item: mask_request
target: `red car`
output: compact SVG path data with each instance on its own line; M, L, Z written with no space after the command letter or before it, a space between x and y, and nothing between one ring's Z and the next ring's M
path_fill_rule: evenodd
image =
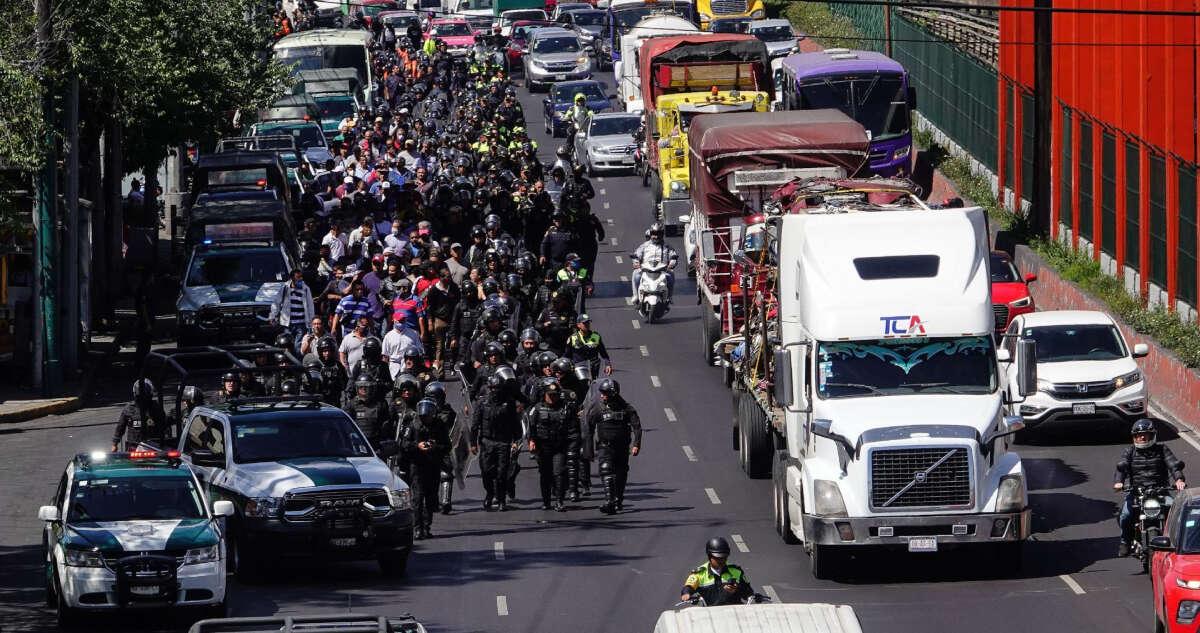
M372 25L372 22L376 16L385 11L392 11L406 8L394 0L362 0L359 11L363 20L369 29Z
M1008 254L1002 251L992 251L990 261L991 288L996 332L1003 333L1015 316L1035 311L1034 301L1027 285L1037 279L1036 274L1027 274L1022 277Z
M1200 488L1192 488L1177 494L1167 517L1163 536L1151 542L1152 555L1149 572L1151 579L1155 613L1155 632L1195 632L1200 614L1200 527L1196 524L1200 516Z
M522 63L521 56L525 51L531 32L537 28L554 26L553 22L533 20L517 20L512 23L510 36L506 54L510 68L520 67Z

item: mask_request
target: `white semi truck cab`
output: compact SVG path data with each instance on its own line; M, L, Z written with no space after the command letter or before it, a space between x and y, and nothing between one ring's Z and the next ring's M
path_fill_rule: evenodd
M735 441L748 474L774 478L776 529L787 542L803 542L816 577L828 577L836 555L850 547L891 546L921 553L970 544L993 544L1006 564L1019 564L1019 549L1031 526L1021 457L1008 451L1009 437L1022 427L1019 418L1005 417L1000 363L1009 359L994 348L986 219L983 209L931 209L918 202L910 205L817 205L770 218L777 264L774 292L749 327L762 335L744 337ZM1022 363L1024 385L1029 386L1029 365Z

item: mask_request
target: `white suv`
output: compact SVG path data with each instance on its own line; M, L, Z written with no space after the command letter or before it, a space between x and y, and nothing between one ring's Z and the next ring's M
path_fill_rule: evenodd
M1063 419L1104 419L1129 423L1146 415L1147 391L1143 375L1134 359L1146 356L1149 348L1143 343L1130 347L1114 321L1105 313L1094 311L1047 311L1019 315L1010 323L1000 347L1005 350L1014 370L1008 372L1009 395L1017 394L1015 375L1019 337L1036 341L1038 392L1022 400L1013 396L1010 413L1021 416L1028 427Z

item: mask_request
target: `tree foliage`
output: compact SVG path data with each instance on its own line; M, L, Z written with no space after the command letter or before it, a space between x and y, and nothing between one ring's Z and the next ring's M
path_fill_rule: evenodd
M42 115L41 65L35 56L37 51L33 45L35 24L32 4L28 2L0 2L0 96L0 148L0 165L22 171L32 171L38 167L42 154L40 150L47 131Z

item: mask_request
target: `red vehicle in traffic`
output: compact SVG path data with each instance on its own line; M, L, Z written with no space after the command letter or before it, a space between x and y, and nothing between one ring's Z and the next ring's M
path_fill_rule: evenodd
M385 11L393 11L405 9L406 8L394 0L362 0L359 6L359 10L362 18L368 28L370 28L374 19L381 13Z
M509 68L517 68L522 65L521 56L526 52L527 44L532 32L538 28L554 26L553 22L537 20L517 20L512 23L508 46L505 52Z
M1177 494L1167 517L1163 535L1151 540L1152 555L1149 572L1151 579L1155 613L1155 632L1195 632L1200 611L1200 524L1200 488L1191 488Z
M1015 316L1032 312L1036 309L1028 284L1037 280L1036 274L1026 274L1022 276L1008 254L1002 251L992 251L990 261L991 288L996 332L1003 333Z

